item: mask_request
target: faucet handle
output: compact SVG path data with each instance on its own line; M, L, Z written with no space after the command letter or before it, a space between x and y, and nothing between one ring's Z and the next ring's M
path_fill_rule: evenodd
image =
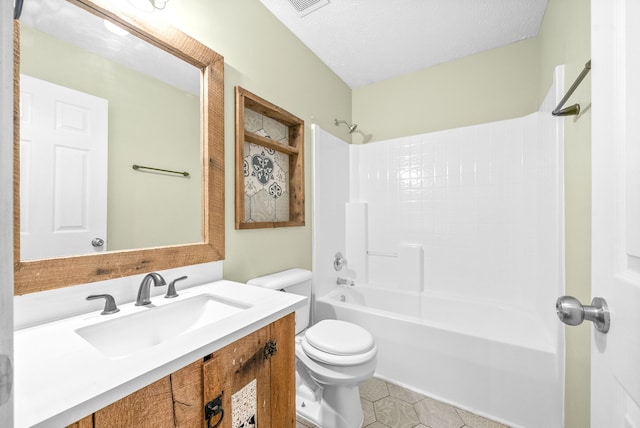
M116 313L121 310L116 306L115 300L112 295L106 294L100 294L98 295L91 295L86 297L86 300L93 300L103 298L105 299L105 304L104 309L101 313L101 315L107 315Z
M334 264L334 269L337 271L341 270L347 263L347 261L344 257L341 252L337 252L334 257L334 261L333 266Z
M168 298L173 298L178 297L178 293L176 292L175 285L176 282L179 281L189 278L187 276L183 276L178 278L171 281L168 287L167 294L163 297Z

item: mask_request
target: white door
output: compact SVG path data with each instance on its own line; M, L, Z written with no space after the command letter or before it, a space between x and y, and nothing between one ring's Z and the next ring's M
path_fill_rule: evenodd
M88 254L106 250L107 178L107 135L108 101L97 97L25 75L21 75L20 86L20 113L21 139L20 222L21 260Z
M640 428L640 4L637 0L592 0L592 160L593 216L592 295L602 297L607 300L611 314L610 330L606 335L593 331L591 356L592 360L591 385L591 428Z

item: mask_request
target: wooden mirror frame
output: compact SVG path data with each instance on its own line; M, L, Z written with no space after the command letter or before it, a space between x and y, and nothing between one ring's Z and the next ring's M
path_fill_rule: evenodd
M27 261L20 261L20 202L19 198L20 180L20 121L19 103L20 21L14 21L14 234L14 294L19 295L121 277L224 259L224 58L213 50L171 26L159 20L151 21L152 15L138 14L116 4L111 0L66 0L125 29L130 33L202 70L201 79L202 201L203 212L202 219L203 243L109 252L97 254ZM169 196L166 202L171 203Z

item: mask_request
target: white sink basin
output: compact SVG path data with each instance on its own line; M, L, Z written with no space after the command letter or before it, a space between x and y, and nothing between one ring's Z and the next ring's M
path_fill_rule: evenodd
M120 358L154 346L183 334L216 322L243 311L252 305L229 300L210 294L201 294L193 297L159 306L149 306L140 308L138 312L77 329L74 331L95 348L109 358Z

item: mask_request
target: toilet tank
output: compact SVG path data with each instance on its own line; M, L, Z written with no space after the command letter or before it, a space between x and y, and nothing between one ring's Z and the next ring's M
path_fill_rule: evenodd
M294 268L264 276L251 279L246 284L287 292L307 297L307 303L295 312L296 324L296 335L308 327L310 320L311 294L312 284L312 272L308 270L298 268Z

